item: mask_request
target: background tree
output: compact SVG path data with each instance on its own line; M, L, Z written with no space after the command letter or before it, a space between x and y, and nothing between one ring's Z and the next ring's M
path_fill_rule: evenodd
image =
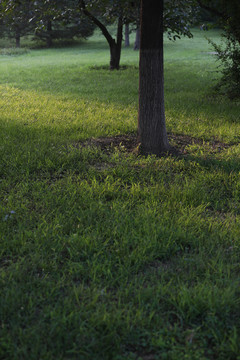
M90 21L83 16L79 10L78 1L74 0L69 1L65 0L53 0L50 2L46 0L39 0L34 2L35 10L35 14L37 25L35 33L35 37L45 41L48 47L52 47L53 40L60 39L70 39L76 36L83 38L87 38L93 34L94 26Z
M108 43L110 51L110 70L119 69L121 53L123 34L123 25L129 23L129 19L131 12L138 0L133 1L125 0L114 0L116 1L108 0L79 0L79 5L82 12L97 26L98 26ZM113 23L117 21L117 33L116 38L113 38L108 29L106 23Z
M34 0L25 1L27 0L6 0L0 3L0 29L3 35L16 38L16 47L20 47L20 38L25 35L30 34L35 34L35 37L45 41L49 48L52 44L53 40L58 39L67 39L72 38L75 36L85 38L92 35L94 28L93 23L81 14L78 4L78 0Z
M139 25L136 29L136 33L134 45L134 50L139 50L140 48L140 29Z
M129 36L130 34L129 23L126 23L125 26L125 47L129 47L130 45L130 40Z
M1 2L1 9L0 7L1 15L1 25L2 35L8 36L10 38L14 38L16 42L16 47L20 47L20 41L21 37L33 32L34 26L34 22L30 20L34 17L34 13L33 2L25 0L19 1L15 0Z

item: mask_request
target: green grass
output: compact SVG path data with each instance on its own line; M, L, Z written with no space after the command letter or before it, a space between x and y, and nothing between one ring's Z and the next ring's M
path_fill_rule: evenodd
M217 76L215 59L202 32L194 30L194 39L183 39L174 43L165 40L165 55L166 120L168 131L177 135L182 134L202 139L204 144L188 144L186 155L181 157L138 157L119 148L106 152L94 146L80 146L81 142L93 137L108 136L135 132L137 127L138 80L138 54L130 49L123 49L122 62L127 68L118 72L111 72L103 68L109 62L109 53L105 43L98 34L81 45L63 48L29 50L17 56L7 55L1 49L0 62L0 231L1 237L0 256L0 359L27 359L126 360L181 359L198 360L209 359L240 360L239 334L240 296L239 280L240 212L240 151L239 140L240 128L239 103L211 94L210 90ZM210 150L213 138L230 146L219 145L216 151ZM219 33L212 31L206 35L219 39Z

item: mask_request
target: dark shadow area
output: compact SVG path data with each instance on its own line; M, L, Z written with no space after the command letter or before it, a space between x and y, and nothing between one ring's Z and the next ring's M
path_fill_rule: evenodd
M138 70L139 68L138 66L132 65L131 65L124 64L120 65L120 67L118 71L130 69L131 70ZM110 70L109 67L109 65L93 65L95 66L90 66L89 69L92 70Z
M86 40L82 39L76 39L72 38L74 39L58 40L54 40L51 46L52 47L49 47L47 46L45 41L39 40L35 40L30 44L29 48L35 50L42 49L57 49L70 48L74 48L83 46L86 42Z

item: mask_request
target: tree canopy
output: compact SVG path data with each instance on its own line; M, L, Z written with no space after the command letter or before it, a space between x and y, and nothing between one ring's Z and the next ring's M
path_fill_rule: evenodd
M19 47L20 45L20 38L25 35L32 31L34 26L33 22L34 14L34 9L33 5L35 5L30 1L23 0L21 1L5 1L1 2L0 7L0 14L1 22L2 34L16 39L16 46Z
M93 24L86 19L80 12L77 0L50 0L52 1L44 0L28 0L5 0L0 3L0 21L2 34L16 38L16 45L20 47L20 37L29 34L35 34L35 36L46 41L50 47L53 39L61 39L70 38L77 36L84 38L92 35L94 28Z

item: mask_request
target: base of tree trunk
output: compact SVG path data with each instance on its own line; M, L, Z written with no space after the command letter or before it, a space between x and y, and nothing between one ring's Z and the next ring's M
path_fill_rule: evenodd
M110 66L110 70L119 70L120 66L120 56L116 55L117 56L113 56L113 50L111 54Z
M140 155L148 156L149 155L156 155L157 157L166 155L167 154L170 152L174 152L174 148L173 148L168 145L164 146L163 149L164 150L159 150L159 148L153 148L147 149L149 148L144 147L144 145L140 143L137 150L137 153Z
M110 64L109 70L110 68L111 71L115 70L119 70L120 67L119 64Z
M114 42L113 43L110 48L110 70L119 70L120 65L121 49L121 44L118 44Z

